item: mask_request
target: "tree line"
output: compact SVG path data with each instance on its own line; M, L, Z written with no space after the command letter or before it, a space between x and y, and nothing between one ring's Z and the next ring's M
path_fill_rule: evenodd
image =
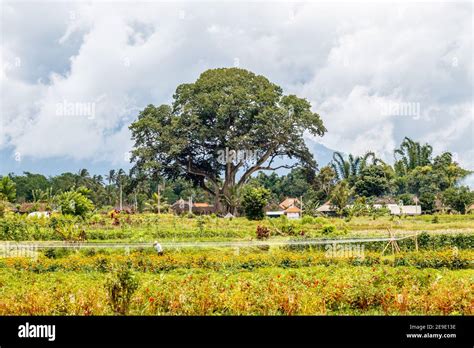
M253 201L265 206L270 205L276 206L287 197L301 198L308 213L327 201L342 210L349 202L362 198L368 200L386 197L406 205L420 204L424 212L434 212L437 203L463 214L474 201L474 193L466 186L458 186L459 181L471 173L454 161L451 153L447 152L433 157L431 145L423 145L409 138L405 138L399 148L394 150L395 160L393 165L385 163L372 152L367 152L364 156L345 155L339 152L334 153L332 162L318 170L308 166L301 166L294 168L286 175L261 172L250 178L242 188L235 193L234 204L240 212ZM191 197L196 201L213 203L213 196L187 178L178 178L166 181L162 178L152 178L133 169L127 172L122 169L110 170L106 175L90 175L87 169L82 169L75 173L69 172L47 177L43 175L26 172L21 175L10 174L0 179L0 199L15 203L30 202L52 203L55 196L82 188L82 194L88 197L95 207L131 207L139 211L147 210L158 211L158 204L162 211L166 211L170 205L179 199Z
M437 208L444 209L451 209L464 214L468 208L474 201L474 194L468 186L462 186L458 183L472 172L461 167L454 161L451 152L445 152L437 156L433 156L432 147L428 144L423 145L409 138L405 138L398 149L394 150L395 161L393 165L387 164L370 151L360 157L350 154L346 156L338 151L334 153L332 163L317 170L306 167L297 168L284 176L279 176L275 173L268 174L260 173L251 181L253 185L264 187L271 192L271 201L277 201L287 197L303 197L307 210L315 209L321 204L329 201L333 205L341 210L349 203L359 199L367 202L382 198L406 205L420 204L425 213L434 212Z

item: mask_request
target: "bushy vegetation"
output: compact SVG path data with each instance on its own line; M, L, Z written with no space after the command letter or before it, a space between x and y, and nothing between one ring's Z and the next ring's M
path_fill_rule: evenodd
M114 269L108 276L105 283L105 287L107 291L107 299L110 306L115 314L124 315L128 313L131 299L133 294L138 289L138 282L134 274L130 270L128 265L120 265Z
M93 210L94 206L91 200L87 198L87 195L90 194L90 190L83 188L76 191L70 191L59 194L56 198L57 205L62 214L67 215L79 216L85 218Z
M334 238L376 236L388 237L387 229L391 229L399 235L410 234L430 230L429 239L445 238L449 240L459 235L469 239L474 231L474 215L447 215L423 216L395 219L385 216L375 218L354 216L349 222L338 218L308 217L298 220L289 220L284 216L277 219L266 219L258 221L251 221L244 218L223 219L209 216L189 218L185 216L146 214L116 214L113 218L108 215L97 214L84 221L80 216L65 215L54 213L49 217L33 218L8 212L0 221L0 240L9 241L36 240L66 240L151 242L157 239L182 241L191 240L248 240L255 238L258 225L269 229L272 238L287 238L291 237L308 238L320 238L325 237ZM438 223L432 223L435 216Z
M70 255L57 259L39 258L37 262L21 258L3 260L0 264L0 282L3 286L0 301L0 315L26 314L31 315L56 315L61 314L90 315L130 314L149 315L244 315L387 314L472 315L472 282L473 271L469 263L473 258L472 251L460 252L456 255L450 250L436 252L406 253L382 258L379 253L367 253L364 259L346 257L328 258L321 252L264 251L257 249L242 252L237 255L231 251L205 251L173 252L163 257L143 252L134 253L128 256L115 254L98 254L94 256Z
M268 203L268 199L270 196L270 191L262 187L248 187L243 194L242 201L242 208L245 213L246 217L251 220L260 220L264 218L265 214L264 209Z

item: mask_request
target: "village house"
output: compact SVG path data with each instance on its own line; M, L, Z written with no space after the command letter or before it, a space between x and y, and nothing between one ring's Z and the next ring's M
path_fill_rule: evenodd
M405 205L389 204L385 205L387 206L385 207L389 209L391 215L420 215L421 213L421 206L417 205ZM383 207L384 206L375 204L373 208L379 209Z
M299 199L295 198L287 198L279 204L279 207L283 210L285 210L292 207L301 207L301 203Z
M336 214L336 211L330 202L331 201L327 201L316 209L316 210L318 213L330 216Z
M388 209L391 215L421 215L421 205L402 205L390 203L388 204L375 204L372 206L376 209L380 209L384 207ZM335 215L336 210L328 200L327 202L322 205L315 210L321 214L328 215ZM352 205L347 205L346 208L352 208Z
M301 205L301 201L296 198L287 198L278 205L279 210L266 211L266 216L270 218L275 218L279 217L283 215L287 216L288 219L298 219L301 217L302 213Z
M285 210L284 212L288 219L299 219L301 216L302 210L299 208L295 206L292 206Z
M177 214L187 213L191 211L194 214L200 215L204 215L214 213L214 206L208 203L204 202L192 202L182 199L177 200L171 207L172 211ZM192 206L190 210L190 202Z

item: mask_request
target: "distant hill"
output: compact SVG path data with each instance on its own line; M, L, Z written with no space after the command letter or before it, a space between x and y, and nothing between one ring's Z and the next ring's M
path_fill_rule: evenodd
M331 149L317 142L309 140L309 142L307 139L306 143L309 149L313 154L314 157L318 164L319 169L320 168L326 165L331 162L333 154L336 150Z
M336 150L333 150L317 142L306 139L306 144L308 148L313 155L318 165L318 168L321 168L331 162L333 154ZM277 167L281 165L295 163L295 160L290 160L287 158L276 158L272 166ZM291 170L286 169L279 169L275 172L280 175L285 175ZM268 174L272 172L267 171Z

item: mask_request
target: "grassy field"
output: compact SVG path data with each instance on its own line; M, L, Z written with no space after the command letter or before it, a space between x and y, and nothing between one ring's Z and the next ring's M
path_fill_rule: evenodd
M256 230L259 225L270 229L272 238L283 237L307 237L314 238L333 237L337 238L346 237L388 236L388 230L392 230L397 235L405 235L425 231L435 234L474 234L474 214L468 215L445 215L396 218L385 216L375 219L368 217L355 217L348 221L339 218L309 217L294 221L289 221L285 219L267 219L260 221L250 221L245 218L222 219L210 216L189 218L185 216L147 214L121 215L114 226L114 220L104 215L95 215L87 223L77 219L67 219L59 215L52 218L29 219L25 217L11 214L4 218L0 218L0 240L62 240L64 235L79 235L83 230L88 241L149 242L157 239L165 241L194 240L198 241L215 240L250 240L256 237Z
M303 246L299 245L232 248L184 248L166 249L163 256L156 255L151 246L134 250L89 248L79 250L58 248L36 251L33 258L8 255L0 258L0 315L257 315L422 315L474 315L474 216L441 215L400 218L381 217L377 218L359 217L346 221L335 218L305 218L299 221L274 220L250 221L244 218L224 219L212 217L193 218L164 215L141 214L120 216L119 224L106 216L96 216L87 222L60 217L48 219L30 219L12 215L0 219L1 241L51 240L60 241L62 237L84 231L89 242L96 243L111 241L118 243L142 241L147 243L157 239L164 243L171 241L237 241L256 240L256 229L260 224L272 232L268 240L304 240L308 238L347 238L371 236L387 236L389 228L399 236L424 231L417 239L418 252L411 238L399 242L401 253L381 253L386 242L363 243L356 252L329 253L325 246Z

